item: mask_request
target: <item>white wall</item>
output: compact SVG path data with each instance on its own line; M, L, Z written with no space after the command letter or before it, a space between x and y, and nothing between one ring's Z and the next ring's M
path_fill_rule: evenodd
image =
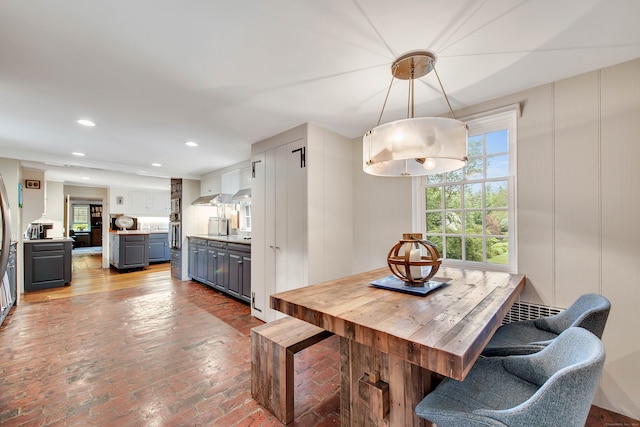
M21 219L24 226L21 232L24 232L30 223L40 218L45 211L45 191L46 185L44 171L38 170L23 169L23 200L22 217ZM35 180L40 182L40 187L37 189L31 188L27 188L25 180Z
M608 356L594 404L639 419L640 415L640 332L636 326L640 323L640 198L640 169L636 166L640 153L640 59L629 62L557 82L496 100L458 112L464 115L518 102L523 104L522 116L518 121L518 247L519 271L527 276L527 285L521 298L525 301L567 308L580 294L592 292L606 296L612 302L612 310L603 337Z
M353 261L352 270L354 274L386 266L388 251L402 238L402 234L412 232L412 183L411 178L400 177L394 178L378 177L367 174L362 170L362 138L356 138L352 140L353 188L353 211L354 215L352 232L353 238Z
M64 200L64 185L62 182L52 181L46 181L46 199L45 203L46 209L47 219L53 221L53 228L48 233L48 237L63 237L65 232L64 227L64 209L65 205Z
M307 210L308 220L307 224L308 242L308 283L317 283L349 275L352 268L352 241L353 195L352 187L351 140L345 137L308 123L306 162L307 170Z
M599 195L597 207L600 228L595 230L599 246L594 247L597 256L590 258L589 263L601 264L600 274L592 278L587 284L590 288L600 286L601 292L612 301L612 310L604 337L604 342L608 352L602 383L603 392L599 401L602 405L640 420L640 331L637 327L640 323L640 230L640 170L637 163L640 158L640 59L632 62L602 70L600 77L600 103L593 106L600 109L599 159L600 173L597 184L587 190ZM578 149L579 141L572 141Z
M640 153L640 59L528 90L458 111L456 116L461 117L517 103L522 106L522 117L518 119L518 272L527 275L527 285L521 297L523 301L567 308L580 294L593 292L602 294L612 301L612 309L603 337L607 358L600 385L594 404L640 420L640 331L637 327L640 321L640 169L637 165ZM354 273L385 265L386 252L402 233L410 230L411 187L407 180L392 178L373 178L361 172L361 144L358 138L354 143L354 254Z

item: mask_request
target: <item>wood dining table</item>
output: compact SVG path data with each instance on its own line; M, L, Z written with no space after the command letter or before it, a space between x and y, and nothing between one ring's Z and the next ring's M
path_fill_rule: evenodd
M341 426L425 426L430 424L415 415L415 406L445 377L463 380L525 286L525 275L503 272L441 267L432 279L445 284L422 296L374 287L371 282L391 275L387 267L271 295L270 303L272 308L288 315L308 322L340 336L341 383L340 390Z

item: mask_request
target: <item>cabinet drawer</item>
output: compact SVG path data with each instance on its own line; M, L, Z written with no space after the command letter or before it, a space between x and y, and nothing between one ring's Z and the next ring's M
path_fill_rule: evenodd
M44 242L42 243L29 243L31 246L33 252L54 251L61 251L65 249L65 243L61 242Z
M149 236L149 240L160 241L168 240L168 233L150 233Z
M208 243L208 247L213 248L221 249L225 249L227 246L227 244L223 242L215 241L209 241Z
M250 253L251 251L251 246L249 245L233 243L229 243L228 248L230 250L241 252Z
M143 242L145 241L147 236L145 235L121 235L123 242L131 243L136 242Z

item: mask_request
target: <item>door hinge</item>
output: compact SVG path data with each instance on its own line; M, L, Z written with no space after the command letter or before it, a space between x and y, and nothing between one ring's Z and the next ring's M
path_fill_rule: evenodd
M306 167L306 157L305 155L306 151L306 147L302 147L291 151L293 152L292 153L300 152L300 167L302 168Z
M252 178L255 178L255 168L256 164L261 162L261 160L257 160L252 162Z
M252 292L251 295L251 300L252 308L259 312L262 312L262 310L256 307L255 304L255 292Z

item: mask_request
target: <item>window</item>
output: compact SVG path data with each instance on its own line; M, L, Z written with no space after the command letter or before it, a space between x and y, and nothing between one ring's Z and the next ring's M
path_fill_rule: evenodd
M245 206L244 204L245 224L245 226L248 231L251 231L251 206L250 204L246 204Z
M516 270L515 249L515 175L516 109L466 121L469 129L467 144L468 162L464 169L419 178L420 184L415 186L419 192L417 196L423 235L436 245L445 263L512 271Z
M72 229L75 231L89 231L89 205L72 205Z

